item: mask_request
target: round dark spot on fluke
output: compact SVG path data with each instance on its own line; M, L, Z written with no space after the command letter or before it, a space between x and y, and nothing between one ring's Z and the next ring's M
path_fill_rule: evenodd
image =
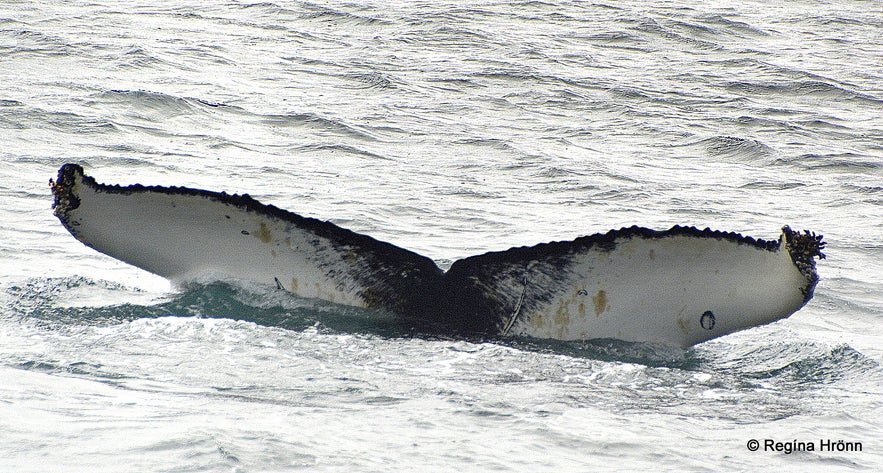
M716 320L714 314L710 311L705 311L700 318L700 323L701 327L707 330L712 330L716 324Z
M246 231L247 230L242 230L241 233L243 235L250 235L250 232Z
M584 296L588 295L588 292L585 290L579 290L577 295Z

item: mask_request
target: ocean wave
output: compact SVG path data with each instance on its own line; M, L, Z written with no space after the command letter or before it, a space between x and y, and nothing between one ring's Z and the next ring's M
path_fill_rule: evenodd
M756 81L745 81L731 82L726 85L726 89L732 92L750 95L767 95L813 97L840 100L853 100L876 104L883 102L878 98L871 95L847 89L847 88L826 82L809 80L800 81L778 81L774 82Z
M339 144L309 144L297 148L298 151L304 153L311 153L323 155L340 153L341 154L376 160L380 160L389 161L391 158L362 149L356 146Z
M390 75L377 72L366 72L362 73L352 73L346 74L342 77L361 84L354 88L371 89L390 89L396 87L394 80Z
M191 97L182 97L159 92L154 92L146 90L110 90L96 94L88 104L93 106L98 105L123 106L132 113L140 113L157 120L172 118L182 115L213 112L219 109L242 112L241 108Z
M752 161L767 158L773 154L774 150L769 146L759 140L734 136L714 136L676 145L674 146L685 148L699 154L713 158L724 158L742 161Z
M308 20L331 23L337 26L372 26L388 23L382 19L350 12L343 9L339 10L316 4L305 3L303 11L299 15L302 20Z
M132 320L172 316L206 318L224 318L252 322L260 325L296 330L302 330L318 324L330 330L345 332L388 334L392 327L387 318L372 311L348 307L311 299L304 299L274 288L241 282L219 282L193 283L183 290L146 303L139 301L148 296L139 291L116 283L82 277L67 277L34 280L7 288L6 295L10 302L11 316L37 320L49 325L113 325ZM139 302L109 304L104 301L133 299ZM93 305L82 305L81 301L91 301ZM400 333L410 333L405 326Z
M776 383L779 387L820 386L834 384L848 378L865 379L875 378L883 381L883 370L880 364L846 345L828 345L806 341L793 341L793 342L769 345L757 344L734 347L726 354L727 358L715 364L718 369L734 370L745 379Z
M767 32L744 21L734 20L721 15L703 15L698 18L702 21L716 26L721 27L730 33L741 37L745 35L749 36L764 37L771 35Z
M122 51L116 51L106 58L116 63L121 68L139 70L147 70L160 67L165 67L169 66L185 70L193 70L186 67L182 64L176 64L142 47L134 46L130 48Z
M746 183L740 186L740 188L745 189L775 190L789 190L798 188L807 187L807 183L797 182L775 182L764 180L757 180Z
M643 18L631 19L624 22L631 24L630 28L638 33L655 39L655 47L659 47L658 40L670 41L683 46L687 46L706 51L715 51L724 49L723 46L712 40L715 36L709 37L706 33L711 30L700 26L676 21L667 22L663 24L655 19L645 17ZM702 36L696 33L701 30Z
M820 170L826 169L832 171L851 172L872 171L883 169L883 161L876 157L855 153L848 152L846 153L834 153L824 154L810 153L785 157L778 157L772 162L775 164L787 164L807 169Z
M17 29L2 31L6 34L14 41L14 46L7 51L7 54L28 53L39 53L49 55L67 55L73 48L62 36L43 32L31 29Z
M25 103L13 100L5 102L3 107L0 107L0 128L12 130L33 130L41 136L48 132L57 132L65 134L78 134L99 135L112 134L121 130L111 121L98 117L91 116L78 112L52 110L31 106ZM40 140L39 136L34 138Z
M707 151L712 156L726 156L741 159L759 159L769 156L773 151L771 147L758 140L729 136L717 136L703 140L699 142Z
M456 25L456 19L424 17L412 21L409 29L396 36L395 41L411 45L419 45L428 42L440 47L446 46L451 47L474 48L483 49L493 46L495 43L489 35L479 30L472 29L464 25Z
M327 133L345 136L352 138L357 138L361 140L376 141L377 139L374 135L360 127L352 126L332 118L327 118L319 114L311 112L304 113L278 114L255 115L259 118L261 123L271 126L282 127L306 128L321 131Z

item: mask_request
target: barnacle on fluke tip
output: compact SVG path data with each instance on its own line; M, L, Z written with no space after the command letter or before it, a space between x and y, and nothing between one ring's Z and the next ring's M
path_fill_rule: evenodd
M823 236L807 230L802 232L794 231L786 225L783 230L786 246L794 264L804 276L807 281L807 286L802 291L806 303L810 300L818 280L818 275L816 271L815 258L825 259L825 255L822 251L825 247L827 243L823 240Z
M91 248L177 282L207 275L254 281L289 290L300 296L387 312L411 329L445 335L520 336L566 340L605 338L686 346L790 316L810 300L818 279L814 258L824 258L822 237L809 231L796 232L785 226L778 239L759 239L735 233L679 225L662 231L636 226L561 241L495 251L456 261L444 272L430 259L381 240L259 202L249 196L178 187L105 185L84 174L80 165L63 165L56 181L51 181L55 214L72 235Z
M782 229L785 231L789 246L792 250L792 257L805 261L810 262L816 257L820 259L825 259L825 254L821 252L827 244L823 239L823 235L818 235L805 229L803 233L792 231L787 225Z

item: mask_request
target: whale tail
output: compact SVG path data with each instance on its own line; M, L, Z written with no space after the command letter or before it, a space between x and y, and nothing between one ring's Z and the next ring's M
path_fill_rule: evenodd
M64 164L52 184L54 213L75 238L97 251L175 281L204 276L231 277L276 285L300 296L391 312L411 326L446 334L476 334L492 336L524 336L565 340L605 338L686 346L789 316L809 301L818 280L814 258L824 258L822 237L784 227L778 241L759 240L735 234L677 226L663 232L636 226L575 239L487 253L457 261L445 273L429 258L339 226L260 203L251 197L179 187L101 185L76 164Z

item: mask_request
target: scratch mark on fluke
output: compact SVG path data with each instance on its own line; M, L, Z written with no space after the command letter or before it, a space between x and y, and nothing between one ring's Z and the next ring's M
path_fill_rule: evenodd
M515 322L520 312L522 304L523 304L527 289L527 274L525 274L523 284L521 295L507 323L502 332L502 336L507 336Z
M283 290L282 281L292 281L288 290L304 297L315 297L345 305L369 307L396 315L409 328L446 335L522 336L563 339L611 338L686 346L790 316L810 300L818 281L815 260L824 258L825 241L811 231L796 232L785 225L778 240L763 240L732 233L678 226L662 231L635 226L563 241L486 253L456 261L445 273L432 260L402 248L334 225L258 202L250 196L178 187L104 185L84 173L82 166L65 163L51 182L54 213L73 236L92 249L172 280L184 280L206 274L262 282L272 281ZM684 314L700 314L700 331L684 324ZM586 314L587 288L593 288L594 316ZM250 231L242 228L243 222L255 222ZM281 242L268 251L266 244L274 241Z

